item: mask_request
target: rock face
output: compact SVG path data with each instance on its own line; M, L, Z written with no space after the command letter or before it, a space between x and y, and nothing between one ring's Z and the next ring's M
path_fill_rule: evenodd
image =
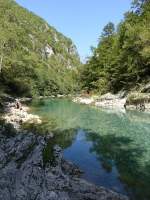
M54 53L54 52L51 46L47 45L44 50L44 51L46 58L47 58L51 57Z
M104 187L97 187L79 178L80 170L75 166L69 162L65 161L62 156L62 152L58 145L49 147L48 143L52 138L48 136L42 136L24 132L22 133L14 133L10 135L10 132L6 131L4 126L0 126L0 200L111 200L126 200L129 199L116 193L103 188ZM52 154L45 155L46 149L50 150L48 149L52 147ZM52 157L54 158L52 162Z

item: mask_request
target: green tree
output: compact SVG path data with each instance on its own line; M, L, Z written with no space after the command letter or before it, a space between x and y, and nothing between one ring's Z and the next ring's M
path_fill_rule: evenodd
M115 27L113 23L111 22L109 22L104 28L102 34L102 36L107 37L112 35L112 33L113 35L115 31Z
M134 9L126 13L124 20L118 26L117 31L112 23L108 23L104 28L97 46L92 53L93 54L86 64L81 72L81 78L83 81L83 89L87 87L90 91L94 91L100 93L113 92L115 93L121 90L129 90L137 86L143 82L149 81L150 73L150 15L150 1L139 1L133 1Z

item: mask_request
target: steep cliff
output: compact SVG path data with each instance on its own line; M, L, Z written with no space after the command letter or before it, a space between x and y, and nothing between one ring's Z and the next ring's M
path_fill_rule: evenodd
M71 40L60 33L54 28L48 25L48 23L39 17L25 9L19 6L15 1L11 0L0 0L0 89L8 92L12 92L18 95L24 95L28 96L37 95L48 95L60 93L61 94L72 92L75 88L75 82L74 78L76 71L76 67L80 64L80 60L75 46Z

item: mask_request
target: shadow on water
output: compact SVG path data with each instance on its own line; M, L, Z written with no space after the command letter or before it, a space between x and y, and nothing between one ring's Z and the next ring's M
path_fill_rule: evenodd
M140 164L140 159L141 159L145 150L135 147L134 146L131 139L127 137L118 137L114 135L108 135L100 136L95 133L86 133L86 138L88 141L92 141L93 145L90 149L91 152L95 152L98 160L100 161L105 170L109 172L111 171L113 166L115 165L116 166L119 173L119 178L122 182L126 184L126 189L128 192L131 199L141 200L143 199L147 200L150 199L150 192L149 188L150 184L150 165L142 166L141 162Z
M128 193L132 200L150 200L150 192L149 188L150 184L150 136L149 132L150 128L150 116L149 114L131 111L125 113L119 112L115 112L112 110L102 110L81 105L75 104L67 100L47 100L43 102L38 102L33 108L35 113L50 120L51 118L56 119L57 125L54 138L45 151L45 156L51 155L50 146L57 144L63 148L65 159L69 159L80 167L85 173L83 177L84 178L98 185L101 185L115 190L122 193Z
M51 137L49 141L48 142L48 143L44 149L43 154L43 161L45 166L48 162L49 163L54 166L55 166L55 161L54 150L54 146L57 145L58 145L63 149L70 147L76 138L76 135L77 133L75 129L70 129L66 130L57 130L53 131L54 135L52 139Z
M131 199L138 200L150 200L150 192L149 188L150 184L150 164L143 166L140 161L143 155L144 151L143 149L135 147L132 140L126 136L118 137L114 135L105 135L101 136L94 132L87 131L82 130L85 136L85 140L83 143L87 142L91 143L88 150L90 154L94 154L99 163L105 172L111 176L112 174L113 167L116 167L118 174L117 178L123 186L126 192L125 194L129 195ZM65 150L71 151L75 143L79 133L78 131L82 129L67 129L62 131L60 130L55 132L55 135L47 147L47 151L45 157L47 153L47 159L51 153L50 150L53 145L57 144ZM85 162L84 157L80 158L82 162ZM71 161L75 162L74 161L74 157L73 153ZM90 168L88 170L92 169L92 166L86 166ZM81 152L83 150L79 147ZM88 165L88 162L84 164ZM80 163L78 163L78 164L80 168ZM104 181L109 181L108 179ZM86 176L83 177L86 178ZM93 180L90 181L93 182ZM84 144L83 147L84 149ZM81 166L82 168L82 163Z

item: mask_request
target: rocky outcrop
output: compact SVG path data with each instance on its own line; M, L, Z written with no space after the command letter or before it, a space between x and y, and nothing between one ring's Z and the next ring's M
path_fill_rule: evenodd
M150 110L150 93L135 92L131 92L127 94L125 93L127 92L120 92L120 93L113 95L115 94L108 93L101 96L93 96L83 97L85 96L76 97L72 100L75 102L83 104L92 105L96 106L97 107L106 108L125 111L126 110L134 110L145 111L149 112ZM148 87L149 86L145 87L148 88Z
M79 178L80 170L75 166L71 163L64 160L62 156L62 151L57 145L53 146L54 145L49 146L48 144L51 139L52 135L48 136L43 136L35 135L32 133L28 133L24 132L11 135L6 133L5 127L0 126L0 200L111 200L127 200L128 198L106 189L102 187L98 187L83 180ZM46 149L50 150L51 154L47 154Z
M117 108L124 109L124 106L126 102L126 98L120 94L116 95L110 94L112 93L108 93L104 95L103 95L96 99L95 104L95 106L101 107L112 108Z
M6 102L5 105L5 114L1 117L4 119L6 123L12 124L15 127L13 128L19 129L22 124L26 122L31 123L35 123L40 124L42 122L39 116L31 114L28 113L29 109L28 107L21 104L19 100L14 100L11 102Z
M82 104L86 104L93 105L97 107L108 108L115 108L124 109L124 106L126 102L126 98L123 95L123 94L114 95L110 93L108 93L106 94L101 96L85 97L77 97L72 101L77 102Z
M134 92L132 92L128 94L125 106L126 106L127 109L136 109L140 111L150 111L150 93Z
M53 48L49 45L47 44L44 50L44 51L46 58L47 58L51 57L54 53Z
M84 104L88 105L93 103L94 101L95 100L91 97L77 97L73 99L73 102L78 103Z
M73 43L68 49L68 53L72 55L77 55L78 53L75 45Z

